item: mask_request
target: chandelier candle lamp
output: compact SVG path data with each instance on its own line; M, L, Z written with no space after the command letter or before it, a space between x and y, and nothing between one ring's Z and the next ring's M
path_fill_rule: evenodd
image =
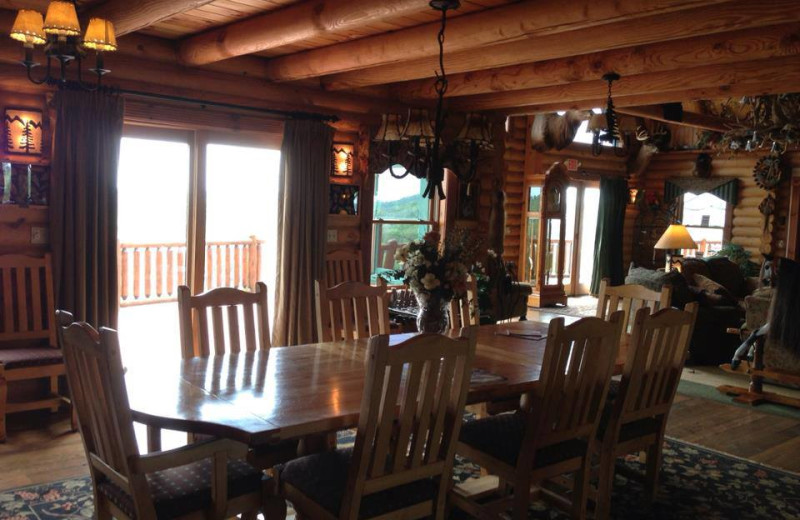
M51 1L48 6L45 17L38 11L27 9L19 9L10 34L11 38L23 44L25 56L21 63L26 67L29 80L36 84L75 85L85 90L97 90L101 85L102 77L109 72L104 66L103 54L118 50L114 26L110 21L99 18L91 18L86 31L81 38L81 29L74 1ZM82 64L89 50L95 51L96 57L95 67L89 70L95 75L95 84L83 83ZM44 78L36 79L31 71L39 65L34 59L34 48L42 44L47 61ZM77 81L68 81L67 76L67 68L73 61L77 64ZM52 60L57 61L59 69L57 77L52 70Z
M681 224L671 224L657 242L654 247L655 250L667 250L667 259L665 267L667 271L674 270L681 271L681 264L683 257L680 251L686 249L692 250L698 247L685 226ZM678 253L669 253L677 249Z
M418 178L428 180L423 196L433 199L438 195L440 199L444 199L443 181L445 168L451 170L461 182L470 183L476 176L480 150L492 149L492 131L487 116L471 113L466 115L465 123L452 143L446 143L442 136L445 123L444 99L448 86L448 80L444 64L444 46L447 12L460 8L460 0L431 0L430 6L441 13L441 22L438 36L440 69L436 74L435 88L437 99L435 116L432 120L427 109L417 108L410 109L405 120L398 114L384 114L379 128L374 137L376 149L372 155L377 162L372 164L373 171L380 172L387 171L394 177L401 178L410 174Z

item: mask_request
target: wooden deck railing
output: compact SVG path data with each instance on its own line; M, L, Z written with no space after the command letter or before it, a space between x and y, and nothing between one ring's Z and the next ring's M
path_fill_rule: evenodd
M120 243L118 247L120 307L174 301L177 297L177 286L186 284L186 243L139 244ZM249 241L207 242L205 250L205 271L204 286L206 290L222 287L234 287L242 289L253 289L258 280L261 267L261 246L263 242L252 235Z

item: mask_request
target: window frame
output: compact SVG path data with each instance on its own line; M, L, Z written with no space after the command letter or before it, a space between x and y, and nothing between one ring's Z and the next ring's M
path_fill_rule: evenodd
M722 244L729 243L732 237L733 217L733 205L726 201L709 192L695 193L686 191L679 197L679 203L676 209L676 214L680 216L680 223L684 225L689 231L691 228L704 229L721 229L723 233L722 240ZM685 199L686 195L690 195L699 196L708 193L720 200L725 204L725 213L723 226L708 226L688 225L684 222L685 218Z
M387 171L373 174L372 190L372 203L370 219L371 240L370 267L369 276L375 275L377 267L377 253L381 245L382 233L382 225L387 224L410 225L425 225L429 226L430 230L438 230L439 224L437 217L438 212L436 210L438 202L438 195L433 199L428 199L428 219L389 219L375 218L375 209L377 205L376 189L378 185L377 178L381 175L392 175ZM409 173L404 179L410 177L417 179ZM418 179L421 183L426 179Z

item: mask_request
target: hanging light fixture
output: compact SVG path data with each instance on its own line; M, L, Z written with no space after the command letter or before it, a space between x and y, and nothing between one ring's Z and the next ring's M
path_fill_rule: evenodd
M492 148L491 124L485 115L473 113L467 114L464 125L453 143L447 145L442 136L446 118L443 101L449 85L444 64L444 44L447 19L447 11L460 8L460 0L432 0L428 5L441 13L440 29L438 33L439 55L439 68L434 86L437 97L434 119L431 119L428 109L415 108L410 109L404 123L398 114L384 114L379 128L374 138L375 146L371 155L372 170L376 172L388 171L393 177L401 178L410 175L428 180L423 197L445 199L442 186L445 166L452 170L460 181L469 183L476 177L479 151Z
M612 88L613 82L622 79L620 75L614 72L610 72L603 75L602 79L608 83L607 104L605 110L602 114L593 114L589 123L589 129L593 132L592 149L592 155L597 156L601 155L604 144L606 143L614 148L614 153L620 156L624 156L626 152L624 144L624 136L621 130L619 116L616 112L612 97Z
M55 84L59 85L74 84L85 90L97 90L101 85L102 77L109 72L104 67L103 53L117 51L117 43L113 23L96 17L90 20L85 34L82 39L75 1L51 1L44 17L36 10L19 9L9 37L22 43L25 51L25 56L22 64L26 67L29 80L36 84ZM91 71L96 77L94 85L84 83L82 77L82 63L86 56L88 50L94 50L96 54L96 65ZM34 47L43 45L47 61L45 76L39 80L33 77L32 70L39 65L33 58ZM67 66L74 61L77 66L77 82L70 82L67 78ZM57 76L52 73L52 60L58 61L59 71Z

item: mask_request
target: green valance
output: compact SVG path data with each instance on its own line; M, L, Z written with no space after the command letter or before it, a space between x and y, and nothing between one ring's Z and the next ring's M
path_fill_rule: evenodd
M725 202L734 206L738 203L739 182L738 179L731 179L684 177L669 178L665 181L664 196L665 203L669 203L686 193L691 193L695 194L710 193L725 201Z

